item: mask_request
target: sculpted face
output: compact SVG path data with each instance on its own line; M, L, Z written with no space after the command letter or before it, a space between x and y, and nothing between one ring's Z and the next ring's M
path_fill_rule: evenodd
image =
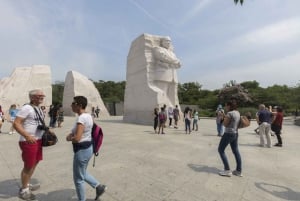
M171 45L171 40L166 38L162 39L162 43L161 41L163 48L164 46L167 50Z

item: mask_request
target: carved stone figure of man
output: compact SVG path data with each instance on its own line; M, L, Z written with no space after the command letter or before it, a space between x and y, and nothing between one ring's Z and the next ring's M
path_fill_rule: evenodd
M169 37L162 37L160 42L160 46L159 47L155 47L153 48L154 60L155 58L154 65L154 76L153 78L154 84L164 92L171 102L171 103L175 105L175 103L177 95L177 86L178 82L176 70L181 67L181 65L180 61L176 56L172 49L171 40Z

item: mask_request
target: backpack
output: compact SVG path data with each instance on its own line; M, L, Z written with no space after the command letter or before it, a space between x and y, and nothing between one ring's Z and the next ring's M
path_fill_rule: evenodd
M99 151L102 144L103 139L103 135L102 128L98 125L95 123L93 123L92 131L91 132L92 140L93 150L94 156L93 167L95 167L95 157L99 155Z
M160 112L159 115L159 120L161 121L165 121L166 117L165 118L165 113L164 112Z

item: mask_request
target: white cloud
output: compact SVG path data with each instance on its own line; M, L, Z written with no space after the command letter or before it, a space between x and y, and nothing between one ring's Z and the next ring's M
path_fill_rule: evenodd
M257 45L275 44L280 43L289 42L296 38L299 38L300 32L300 18L290 18L292 19L288 19L272 24L268 25L259 29L255 30L240 37L233 43L237 44L241 44L246 45L250 44Z
M190 20L194 18L212 2L212 0L199 0L201 1L196 1L198 2L194 5L190 7L192 8L188 11L187 11L185 16L183 17L182 18L178 23L178 25L182 25L186 23Z

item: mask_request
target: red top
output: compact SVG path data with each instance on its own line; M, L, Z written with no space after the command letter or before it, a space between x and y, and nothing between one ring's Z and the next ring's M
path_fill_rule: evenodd
M273 122L273 124L277 125L282 126L283 118L283 113L281 112L277 112L275 118Z

